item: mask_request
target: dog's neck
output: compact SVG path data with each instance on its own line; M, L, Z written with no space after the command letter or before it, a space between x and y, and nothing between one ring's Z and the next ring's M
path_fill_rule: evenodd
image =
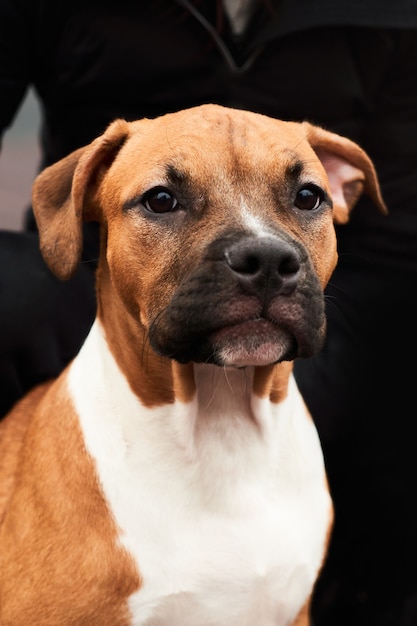
M214 498L223 500L241 481L252 480L264 466L262 459L280 444L282 430L297 428L302 400L291 375L286 396L280 403L270 401L271 394L262 397L253 392L257 384L257 368L237 369L223 369L213 365L172 366L170 381L193 374L194 394L187 402L176 399L172 402L147 407L132 389L123 369L125 362L118 363L107 343L106 332L100 320L96 320L77 358L69 368L69 388L88 447L96 459L112 457L115 466L123 467L132 480L143 470L136 467L140 458L140 468L149 464L159 468L164 467L167 474L182 468L193 467L200 477L196 484L207 483L207 490L216 492ZM137 377L143 376L141 364L147 358L139 355L136 372ZM268 381L274 380L274 367L269 374ZM183 477L186 482L190 479L184 469ZM215 488L212 480L215 475L217 482ZM289 367L284 370L288 379Z
M95 372L98 394L108 392L112 397L111 405L115 402L114 388L105 389L106 381L124 380L127 388L120 395L121 399L128 396L132 402L137 403L137 409L142 413L142 407L150 410L160 408L177 414L183 408L185 413L190 412L208 417L220 414L238 415L261 428L263 420L259 414L259 407L269 403L273 405L281 403L288 396L288 387L291 382L292 363L287 362L267 367L226 368L210 364L199 364L191 363L183 365L154 353L146 343L146 334L143 330L133 339L130 333L122 339L114 325L103 324L103 320L97 318L82 349L79 359L82 363L84 354L95 361ZM161 385L155 389L156 371ZM133 405L130 405L128 414L132 413ZM139 344L141 340L145 342L145 346Z

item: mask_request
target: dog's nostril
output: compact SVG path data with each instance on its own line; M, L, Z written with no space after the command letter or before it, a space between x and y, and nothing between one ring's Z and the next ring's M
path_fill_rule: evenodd
M300 268L299 258L294 255L289 255L283 258L281 262L279 267L279 271L284 275L289 275L297 273Z
M235 272L245 274L253 274L258 272L260 268L261 264L259 257L254 254L244 254L239 255L239 254L229 258L227 254L226 255L229 265Z

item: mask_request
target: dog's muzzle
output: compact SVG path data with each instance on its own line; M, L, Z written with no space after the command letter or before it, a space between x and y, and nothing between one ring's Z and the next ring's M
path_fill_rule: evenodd
M168 304L155 318L149 332L151 344L157 352L181 362L209 362L224 366L264 365L315 354L322 345L325 327L324 303L323 292L305 248L298 242L283 233L282 237L274 235L260 237L244 235L225 236L210 243L196 269L183 278Z

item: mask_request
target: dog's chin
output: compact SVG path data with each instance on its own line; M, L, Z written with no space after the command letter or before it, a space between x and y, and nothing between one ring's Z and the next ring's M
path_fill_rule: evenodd
M285 360L290 360L294 358L296 351L296 343L294 337L285 330L274 326L266 320L259 319L245 322L224 328L215 332L211 338L213 349L214 361L220 365L237 367L258 366L265 366Z

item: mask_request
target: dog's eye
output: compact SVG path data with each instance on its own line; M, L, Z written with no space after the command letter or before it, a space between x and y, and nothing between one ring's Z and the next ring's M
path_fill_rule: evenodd
M148 191L143 197L142 202L146 209L154 213L166 213L174 211L178 206L178 202L174 195L168 190L162 187L157 187Z
M318 208L322 202L324 194L321 189L313 185L306 185L298 191L294 204L298 209L310 211Z

